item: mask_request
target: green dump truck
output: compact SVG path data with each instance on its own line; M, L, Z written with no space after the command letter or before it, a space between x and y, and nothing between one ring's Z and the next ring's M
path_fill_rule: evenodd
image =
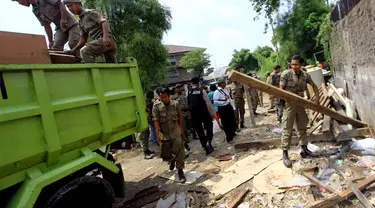
M111 143L126 137L136 132L141 132L147 128L146 109L136 61L132 60L124 64L69 64L25 65L0 65L0 207L111 207L116 197L123 197L125 188L121 165L115 163L109 152Z

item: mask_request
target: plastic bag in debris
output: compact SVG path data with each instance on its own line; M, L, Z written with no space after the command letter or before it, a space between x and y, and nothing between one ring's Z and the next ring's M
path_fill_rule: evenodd
M318 152L320 149L318 146L310 143L309 142L307 146L308 150L310 150L312 152Z
M213 122L213 134L217 133L221 131L221 129L217 121L215 119Z
M375 165L374 161L368 158L362 158L362 159L357 162L356 161L356 166L363 168L370 168L374 166L375 166Z
M168 197L169 198L163 199L159 199L158 204L157 202L156 208L163 208L167 207L176 208L184 208L186 205L185 201L186 197L187 196L183 193L179 194L173 194ZM174 204L172 203L175 201L176 201Z
M350 149L357 150L362 150L375 149L375 139L373 138L365 138L367 139L359 140L352 139L353 141L350 147L352 148Z

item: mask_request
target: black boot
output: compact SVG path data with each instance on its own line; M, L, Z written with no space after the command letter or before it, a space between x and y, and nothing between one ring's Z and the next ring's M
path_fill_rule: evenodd
M240 128L246 128L246 126L244 126L244 123L241 123L240 126Z
M208 145L204 148L206 152L206 156L210 155L213 151Z
M307 145L302 145L301 148L302 148L301 153L300 152L302 158L305 158L309 156L310 157L318 157L318 154L314 153L309 150L308 151Z
M170 163L169 170L172 171L173 171L175 167L175 161L173 161Z
M290 159L289 161L288 152L287 150L283 150L282 158L283 162L283 163L287 168L291 168L292 165Z
M183 184L186 182L186 178L182 169L178 169L178 174L180 182Z
M153 154L150 150L146 150L145 152L144 150L144 159L148 160L153 158L154 154L154 152Z

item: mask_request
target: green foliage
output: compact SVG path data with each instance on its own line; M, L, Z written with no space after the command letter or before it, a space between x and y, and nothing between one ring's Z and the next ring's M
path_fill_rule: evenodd
M271 56L271 55L274 51L272 47L266 46L262 46L264 47L257 46L257 47L254 52L254 54L258 54L266 58L272 57Z
M180 61L180 66L181 66L186 69L194 69L194 75L200 77L204 75L204 71L206 70L208 72L213 71L213 68L209 66L211 66L210 55L206 53L204 53L204 50L194 50L189 52L182 57Z
M140 77L144 91L148 91L152 85L159 84L164 81L167 75L168 59L168 54L166 49L162 43L162 34L171 28L171 13L169 9L163 6L156 0L85 0L85 6L91 9L95 9L106 15L109 21L111 32L116 39L118 50L117 54L119 62L124 62L127 57L133 57L137 60L140 71Z
M273 67L278 64L277 56L276 52L272 52L270 56L268 57L266 57L258 53L256 56L256 57L258 60L260 65L260 69L257 74L261 79L265 80L265 76L264 76L266 72L270 72L270 74L273 70Z
M317 40L317 44L323 47L324 52L324 56L326 60L326 62L327 60L330 66L332 62L331 56L330 49L329 41L330 43L330 37L332 30L332 24L329 14L326 14L321 25L320 24L320 29L318 34L316 38Z
M303 56L307 59L311 59L314 53L323 49L321 45L317 43L317 37L320 30L320 27L323 22L326 15L330 10L329 6L327 6L324 0L295 0L295 1L291 10L283 15L279 15L276 29L276 38L280 45L280 57L282 65L285 66L290 59L290 57L296 54L299 54Z
M260 67L259 66L258 60L254 54L249 51L251 50L247 49L241 49L240 51L234 50L233 57L230 63L229 64L229 69L232 70L240 69L244 69L244 72L247 73L251 71L255 71L254 72L258 71Z

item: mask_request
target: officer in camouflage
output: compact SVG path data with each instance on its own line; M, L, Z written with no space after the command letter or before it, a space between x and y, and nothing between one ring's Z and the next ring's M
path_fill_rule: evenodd
M108 21L106 19L103 15L93 10L85 10L82 6L81 0L64 0L64 2L67 6L70 11L75 15L79 15L79 26L81 30L80 39L78 44L71 50L65 53L71 54L76 52L80 50L81 55L85 63L94 63L96 62L95 58L103 55L107 63L117 63L116 54L117 47L113 36L111 35ZM87 43L88 37L92 37L92 41Z
M165 161L170 162L170 170L173 170L176 166L178 170L178 175L181 183L185 183L186 179L183 171L184 165L185 154L182 137L184 134L182 122L182 114L180 106L178 102L170 99L170 92L168 88L165 88L159 91L160 101L155 103L153 107L153 118L155 126L157 141L161 146L161 158Z
M175 88L175 100L179 102L181 108L183 121L184 135L183 139L185 144L184 145L186 150L190 152L190 148L188 144L189 142L188 138L189 134L188 130L189 130L190 115L189 108L186 95L185 94L185 89L179 84L177 84Z
M316 154L307 149L307 138L306 129L307 131L308 118L304 107L294 104L287 102L285 105L284 111L285 115L283 121L283 127L282 144L283 154L282 156L283 162L286 167L291 167L291 163L288 156L288 150L290 147L290 143L292 135L293 126L296 120L299 136L299 143L302 148L301 156L304 157L309 156L314 157L318 156ZM298 55L292 57L291 70L284 71L281 75L280 82L280 88L289 92L294 93L302 97L304 96L304 93L307 88L307 84L310 84L313 88L316 95L316 102L319 106L319 93L318 88L311 78L309 74L301 70L301 68L304 62L304 58Z
M79 27L77 22L74 18L67 10L64 4L59 0L11 0L16 1L20 4L27 7L32 6L32 10L34 14L40 23L44 27L49 43L49 48L58 51L63 51L64 45L68 42L69 47L72 49L76 46L80 38L79 34L80 32ZM55 23L55 33L54 35L51 27L51 23ZM74 54L76 57L80 57L79 52ZM55 38L52 37L55 36Z
M274 73L273 71L270 75L270 77L268 80L268 84L269 84L278 88L279 88L280 84L281 72L281 66L277 65L274 68ZM277 119L279 122L280 123L282 122L283 112L284 105L286 101L280 98L276 98L276 107ZM273 95L272 98L273 100Z
M235 81L229 85L229 92L231 95L235 105L236 111L235 109L236 128L246 128L244 125L245 104L244 95L245 92L244 87L241 83L239 83L236 81Z
M250 86L249 87L249 91L251 102L253 108L253 112L255 116L260 115L256 112L257 108L257 107L259 103L260 102L259 97L258 89L254 88ZM249 73L246 75L253 77L257 79L259 79L259 77L254 73Z

